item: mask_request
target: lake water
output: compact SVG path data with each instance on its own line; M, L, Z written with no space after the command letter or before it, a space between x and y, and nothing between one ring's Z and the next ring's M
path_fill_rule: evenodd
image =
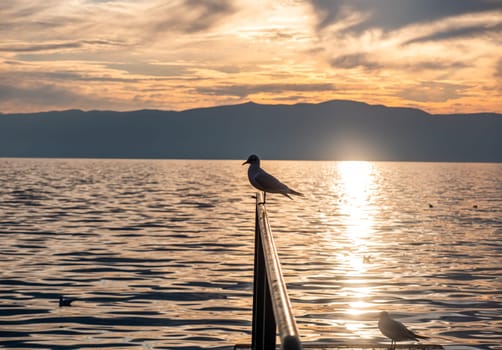
M250 341L255 198L240 161L13 159L0 159L0 348L25 349L195 349L229 349L235 344ZM280 195L268 195L267 209L302 339L341 342L388 341L377 331L377 313L383 309L415 331L451 349L502 349L502 164L263 161L263 167L306 196L292 201ZM58 308L58 294L79 298L71 307Z

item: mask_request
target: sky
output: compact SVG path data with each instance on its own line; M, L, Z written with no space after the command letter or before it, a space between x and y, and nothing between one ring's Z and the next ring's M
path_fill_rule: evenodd
M431 113L502 112L502 0L160 0L9 0L0 2L0 112L9 113L72 109L93 110L127 110L150 109L177 110L248 102L292 104L297 103L316 103L334 99L347 99L390 106L416 107Z

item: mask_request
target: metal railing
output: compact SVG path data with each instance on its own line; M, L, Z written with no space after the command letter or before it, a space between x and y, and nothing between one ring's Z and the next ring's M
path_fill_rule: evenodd
M263 193L259 192L256 197L255 247L254 280L253 309L252 336L252 350L267 350L276 349L277 329L280 337L281 350L298 350L302 349L296 324L291 305L282 273L279 259L269 224L265 206Z
M389 344L367 343L340 343L308 342L302 345L299 335L283 276L275 244L269 224L265 206L263 193L259 192L256 196L255 243L254 278L252 336L252 344L236 344L233 350L275 350L278 330L280 341L280 350L289 350L314 349L335 349L340 350L363 349L384 350L389 349ZM431 344L400 344L393 347L399 349L429 350L445 350L441 345Z

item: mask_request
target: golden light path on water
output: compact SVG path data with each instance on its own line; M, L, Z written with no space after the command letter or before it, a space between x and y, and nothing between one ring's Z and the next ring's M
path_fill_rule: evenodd
M348 245L340 254L338 261L346 261L345 272L345 281L347 285L343 290L348 301L348 306L345 312L348 317L344 320L339 322L343 323L346 329L361 338L371 338L374 334L373 329L368 329L366 324L357 320L357 315L371 312L374 305L366 301L371 298L372 288L365 284L364 274L367 270L368 262L373 258L369 254L369 246L374 224L374 211L370 208L372 195L375 190L375 184L376 170L371 163L362 161L352 161L350 162L340 162L336 164L339 177L337 187L340 197L338 210L343 219L342 224L343 234Z

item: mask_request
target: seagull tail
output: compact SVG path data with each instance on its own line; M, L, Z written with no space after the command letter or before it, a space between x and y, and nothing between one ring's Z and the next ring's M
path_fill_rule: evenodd
M429 337L424 336L415 334L416 339L417 338L424 339L429 339Z
M423 339L429 339L429 337L424 336L416 334L415 332L411 331L410 331L412 335L416 338Z
M299 196L303 196L305 195L301 193L291 189L289 189L289 194L291 194Z
M280 193L282 194L292 200L294 199L286 193Z

